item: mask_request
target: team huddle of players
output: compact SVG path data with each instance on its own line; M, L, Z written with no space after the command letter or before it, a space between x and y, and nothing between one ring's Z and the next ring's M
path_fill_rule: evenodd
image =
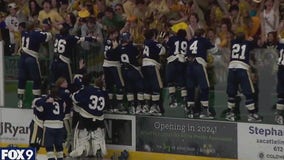
M193 38L189 42L186 38L186 31L181 29L175 34L164 37L163 41L159 43L158 38L159 34L157 30L152 29L145 32L145 40L142 54L140 54L137 48L131 41L131 35L128 33L123 33L119 36L118 32L111 32L105 46L105 60L103 66L105 75L106 89L109 95L109 108L111 112L153 115L161 115L162 107L160 99L160 94L162 87L162 83L160 75L161 62L161 56L167 53L166 73L166 82L169 92L169 104L172 109L178 106L177 95L180 95L181 102L180 106L184 107L186 113L188 118L194 118L196 113L194 111L196 95L196 87L200 92L198 96L201 104L201 110L197 116L202 119L213 119L214 117L209 110L209 83L207 71L207 61L208 53L214 54L219 50L209 40L205 38L205 30L201 29L196 30ZM235 99L240 85L242 92L246 97L246 105L249 112L248 117L248 121L253 122L259 122L263 119L256 112L255 103L253 97L254 90L249 75L250 66L249 62L250 58L249 54L254 46L253 42L247 41L243 33L239 33L232 42L232 50L231 61L229 66L228 85L227 89L229 111L226 116L226 120L236 121L235 104ZM128 102L128 108L124 108L123 99L124 92ZM142 59L141 65L138 61Z
M40 44L51 40L51 35L48 31L48 25L42 30L26 30L24 24L19 25L22 35L22 47L19 68L18 94L19 100L18 106L22 108L26 81L29 79L33 79L33 93L35 98L33 104L35 116L32 125L33 130L39 131L45 127L45 138L50 137L44 143L48 153L48 157L54 158L54 146L57 152L57 159L62 157L62 136L67 135L67 140L71 133L72 124L64 120L69 119L72 107L73 118L80 117L73 125L77 128L74 133L75 146L70 154L74 156L96 154L99 148L105 154L105 149L103 137L103 111L106 105L109 112L120 113L155 115L162 115L163 111L161 96L162 82L160 74L161 62L161 56L166 56L166 85L169 91L169 103L171 108L178 107L177 94L181 97L180 106L184 107L186 114L188 118L195 118L196 87L199 89L198 95L201 107L198 117L202 119L213 119L214 117L209 110L209 83L207 71L207 58L209 53L214 54L219 50L205 37L205 29L197 29L191 41L186 39L186 31L182 29L173 34L162 36L163 41L157 41L160 35L156 29L151 29L144 32L145 40L141 54L136 44L132 42L130 33L126 32L120 34L116 31L111 31L105 43L104 53L105 57L103 65L106 92L90 85L90 75L78 76L73 80L70 64L70 53L74 45L82 41L97 41L97 37L79 37L68 34L68 27L62 27L59 34L55 36L54 49L54 58L51 69L53 74L51 92L46 96L42 96L40 90L41 77L38 58ZM239 32L231 43L231 53L228 71L227 93L228 97L228 112L225 118L230 121L236 121L236 97L240 87L246 99L246 104L249 122L261 122L262 118L256 111L254 95L254 87L251 80L250 69L250 53L256 46L253 40L246 40L244 33ZM277 112L274 120L283 125L284 96L283 71L284 60L283 56L284 44L280 41L278 46L279 54L278 87L277 85L278 101L276 106ZM40 136L31 134L31 142L37 143ZM69 91L72 84L76 90ZM63 127L67 128L67 134L65 134ZM79 80L81 76L81 83L75 82ZM78 104L73 107L71 103Z
M82 60L79 72L73 80L70 64L71 47L82 41L97 41L96 37L78 37L69 34L67 28L63 26L59 34L55 36L54 49L54 58L51 69L53 74L51 90L47 95L42 95L40 89L41 77L38 58L40 44L51 40L51 35L48 31L48 26L40 31L35 30L27 31L24 24L19 24L22 34L22 47L19 65L19 74L18 91L19 101L18 106L22 107L26 81L30 78L33 82L33 93L35 98L32 105L35 115L31 124L31 130L30 145L39 149L40 145L44 144L49 159L63 159L63 145L64 139L67 147L72 145L71 156L75 157L93 155L97 155L99 150L101 155L106 153L104 137L103 111L107 105L106 110L113 113L121 113L155 115L162 115L163 111L161 96L161 90L163 86L160 73L162 56L166 57L166 83L169 93L169 104L172 109L178 107L177 94L181 98L180 106L184 107L187 118L195 118L196 87L199 89L198 95L201 107L198 117L202 119L213 119L214 117L209 110L209 84L208 75L206 70L208 53L215 54L218 50L205 36L205 30L201 29L196 30L192 39L188 41L186 37L186 30L180 29L175 34L163 36L163 41L158 41L159 34L156 29L151 29L144 32L145 40L141 54L137 46L132 42L130 33L126 32L119 34L118 30L110 32L105 43L103 68L105 84L105 90L90 85L91 76L84 73ZM240 87L246 98L246 106L248 110L248 122L261 122L262 118L256 111L254 95L254 87L251 80L250 69L250 53L255 47L254 41L246 40L244 33L237 33L231 44L231 56L228 71L227 93L228 97L228 111L225 118L230 121L236 121L236 97ZM283 124L284 96L283 71L283 57L284 43L278 43L279 56L278 85L277 84L278 101L276 107L277 111L275 117L276 123Z
M205 29L196 29L193 39L186 40L186 31L181 29L170 35L163 35L160 41L161 35L157 30L151 29L144 32L145 41L142 49L142 53L137 49L137 45L133 44L129 33L124 33L120 34L116 31L111 32L105 44L105 59L103 65L106 86L106 90L108 94L108 111L116 113L143 114L146 115L162 115L163 109L160 98L162 86L160 72L162 56L166 57L167 62L165 68L166 81L165 82L169 92L169 104L172 109L178 106L178 99L181 99L179 106L184 107L187 117L192 118L198 117L202 119L213 119L214 115L209 111L209 83L207 71L207 64L208 54L214 54L219 50L209 40L205 38ZM239 91L246 97L245 104L248 111L248 122L261 122L263 118L257 112L255 94L255 89L251 78L253 69L251 64L252 58L252 50L258 47L257 42L251 38L248 41L244 33L240 32L236 34L231 42L231 50L230 61L228 66L227 93L228 98L227 102L228 110L226 114L225 119L229 121L237 121L237 95ZM279 66L278 73L277 96L278 100L276 106L275 121L280 124L283 124L284 97L283 70L283 55L284 45L281 39L277 46L279 55L278 64ZM196 114L196 96L201 105L201 109ZM126 94L127 106L123 101ZM199 92L195 92L198 87Z
M74 36L68 35L68 29L64 27L60 30L60 34L56 35L54 46L54 59L52 63L53 77L51 86L46 94L42 94L40 89L41 85L41 77L38 59L38 53L41 43L51 40L52 35L48 31L51 25L43 26L43 30L27 30L24 23L20 23L20 28L22 32L22 41L21 54L19 62L19 70L18 93L19 100L18 107L22 108L26 82L29 78L33 80L33 92L34 98L32 105L34 116L31 125L30 146L39 150L40 146L44 146L47 152L47 156L49 160L57 159L58 160L63 159L63 144L65 141L65 147L70 149L70 156L74 157L89 156L97 156L101 157L106 153L104 127L104 121L103 111L106 104L106 100L107 96L106 92L102 90L100 79L96 81L100 87L93 86L91 82L93 77L91 73L87 74L84 62L80 61L78 74L73 78L71 76L69 53L73 45L81 41L96 41L96 37L87 37L81 38Z
M34 116L30 126L31 130L30 139L30 146L39 150L40 146L44 146L47 152L48 160L58 159L57 160L63 159L63 147L67 148L69 156L74 157L80 157L95 156L99 158L106 154L105 136L104 127L104 117L103 112L107 93L100 88L91 84L92 80L92 74L85 74L83 61L80 61L81 68L74 78L74 83L68 84L67 80L63 77L58 78L48 94L40 96L34 99L32 105ZM95 84L101 84L99 79Z

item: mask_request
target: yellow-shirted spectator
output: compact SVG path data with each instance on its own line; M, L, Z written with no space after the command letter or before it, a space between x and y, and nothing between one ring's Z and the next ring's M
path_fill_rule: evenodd
M284 19L282 19L279 24L279 27L277 31L278 31L278 36L281 40L282 39L284 38Z
M135 1L136 0L125 0L127 1L123 3L123 5L124 11L127 17L128 18L134 15L134 11L136 6Z
M74 1L71 5L72 10L77 10L78 11L82 9L80 5L81 5L85 2L82 0L74 0Z
M28 2L25 0L18 0L17 2L17 6L19 6L19 8L17 12L17 15L19 22L26 22L28 20L29 14L29 9Z
M229 0L229 2L225 4L224 8L225 7L224 9L223 7L225 13L229 13L228 12L232 6L238 6L240 14L240 16L245 16L245 17L249 14L250 6L249 2L246 0Z
M51 5L50 1L46 0L45 0L43 4L43 11L42 9L39 13L38 19L41 25L44 19L46 19L50 18L52 25L52 33L58 33L59 29L58 31L60 24L61 24L65 21L64 20L59 14L59 13L54 10L51 9Z
M167 4L166 0L155 0L151 1L148 5L148 9L150 13L156 12L157 11L161 14L165 14L169 13L170 10Z
M136 9L134 11L134 16L136 16L139 20L143 21L144 20L148 17L150 17L150 15L148 11L148 8L144 0L137 0L136 3Z
M229 26L225 23L222 23L221 26L220 33L219 31L219 36L221 40L221 41L218 47L227 48L229 47L229 43L230 39L229 40L230 34L231 34L229 30Z
M68 3L69 5L68 0L60 0L59 5L60 3L60 6L58 10L61 17L66 17L68 13Z
M133 39L133 42L137 44L143 44L144 40L143 31L144 27L144 23L143 22L138 20L137 17L133 16L128 18L126 23L124 27L121 29L120 33L127 32L129 32L131 35Z

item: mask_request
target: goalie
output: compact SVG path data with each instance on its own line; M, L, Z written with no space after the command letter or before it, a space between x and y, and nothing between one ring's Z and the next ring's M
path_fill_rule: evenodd
M80 117L75 129L74 136L74 148L70 155L72 157L84 157L95 156L99 158L106 154L105 136L104 129L104 121L103 123L104 117L103 112L105 105L106 92L101 89L102 83L101 77L96 80L96 86L95 87L90 84L92 78L91 74L83 75L82 82L82 88L73 94L72 97L73 102L79 107L79 111Z

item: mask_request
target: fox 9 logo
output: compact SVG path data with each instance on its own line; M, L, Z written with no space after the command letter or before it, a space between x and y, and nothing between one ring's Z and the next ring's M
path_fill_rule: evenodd
M36 154L35 149L33 148L12 148L8 147L10 148L0 148L0 156L1 160L35 160Z

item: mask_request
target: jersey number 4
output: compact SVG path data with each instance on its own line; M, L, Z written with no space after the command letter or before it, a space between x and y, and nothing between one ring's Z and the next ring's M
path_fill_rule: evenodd
M89 108L93 110L94 110L98 109L96 110L101 111L104 109L105 105L105 101L104 97L100 97L93 95L91 96L90 97L91 103L89 104Z

